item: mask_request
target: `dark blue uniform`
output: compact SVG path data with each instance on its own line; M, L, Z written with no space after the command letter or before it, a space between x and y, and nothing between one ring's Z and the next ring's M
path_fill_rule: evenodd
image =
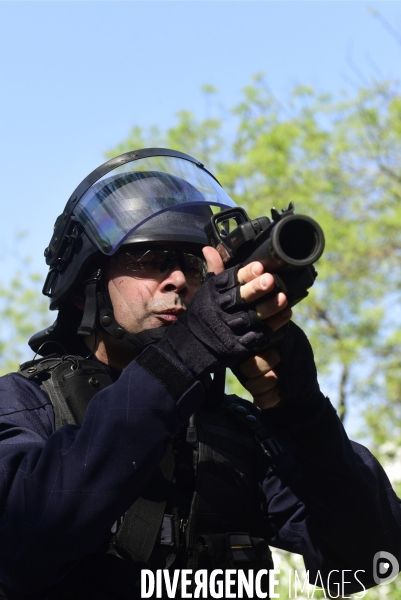
M196 379L176 402L161 383L134 361L127 367L116 382L95 395L90 403L82 426L67 425L55 431L53 409L49 397L34 383L17 374L11 374L0 379L0 583L22 592L33 592L53 585L65 576L78 559L86 555L100 550L109 538L113 525L142 493L163 456L170 438L202 404L205 394L203 385ZM289 452L281 458L275 469L269 468L260 482L263 500L261 509L268 519L271 545L303 555L312 577L319 570L324 580L332 569L367 572L358 578L366 585L373 586L372 567L374 553L385 550L400 558L401 518L399 503L381 466L365 448L349 441L328 400L322 397L320 401L305 409L305 420L300 415L294 423L283 410L266 411L260 416L269 431ZM356 587L348 586L347 593L356 591Z

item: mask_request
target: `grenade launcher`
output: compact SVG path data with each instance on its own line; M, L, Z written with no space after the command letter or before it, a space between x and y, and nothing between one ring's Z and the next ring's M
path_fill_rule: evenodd
M277 286L272 295L280 291L286 294L289 306L293 306L308 295L308 290L314 283L317 273L313 265L322 255L325 243L323 231L317 222L308 216L294 214L294 205L291 201L287 209L282 209L280 213L276 208L271 209L272 220L265 216L251 220L244 209L238 207L225 210L213 216L205 229L210 245L218 251L226 268L255 261L260 261L267 272L273 274Z

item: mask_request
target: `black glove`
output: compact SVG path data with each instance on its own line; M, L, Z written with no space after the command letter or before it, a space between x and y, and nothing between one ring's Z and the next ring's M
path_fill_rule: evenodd
M288 325L288 329L283 339L277 343L276 347L280 355L281 359L275 369L279 379L279 388L281 400L280 405L284 403L300 404L318 396L320 390L317 378L317 372L314 360L313 350L307 337L303 330L291 321Z
M239 267L234 267L216 275L208 275L204 284L199 288L187 310L173 323L168 327L165 337L159 346L169 352L167 344L196 377L235 365L264 348L275 343L282 335L281 330L275 332L263 321L258 318L253 307L242 300L237 275Z
M279 378L278 384L281 401L276 406L262 411L261 419L273 437L281 435L285 432L290 436L277 439L289 449L293 443L306 447L311 447L319 444L332 434L333 429L338 428L338 420L335 416L335 411L330 402L320 391L312 348L306 335L298 326L290 321L287 333L284 338L276 346L282 359L274 369Z

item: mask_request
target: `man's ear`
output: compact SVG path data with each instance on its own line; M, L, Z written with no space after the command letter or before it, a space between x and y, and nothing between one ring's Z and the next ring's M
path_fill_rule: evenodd
M71 294L71 300L75 306L79 309L83 311L85 306L85 296L82 295L77 293L73 293L75 294Z

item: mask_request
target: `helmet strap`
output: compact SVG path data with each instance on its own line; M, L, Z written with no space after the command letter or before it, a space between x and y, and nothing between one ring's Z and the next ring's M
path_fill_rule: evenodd
M160 327L143 331L137 334L133 334L129 332L122 326L115 319L112 305L108 291L102 279L102 273L101 269L97 269L86 282L85 293L86 300L82 320L77 332L80 335L87 336L99 329L119 341L132 351L133 350L138 354L144 350L147 345L154 343L163 338L166 332L166 328Z
M86 281L85 292L85 305L82 320L77 332L78 335L89 336L96 330L97 304L97 292L101 279L102 273L101 269L97 269Z

